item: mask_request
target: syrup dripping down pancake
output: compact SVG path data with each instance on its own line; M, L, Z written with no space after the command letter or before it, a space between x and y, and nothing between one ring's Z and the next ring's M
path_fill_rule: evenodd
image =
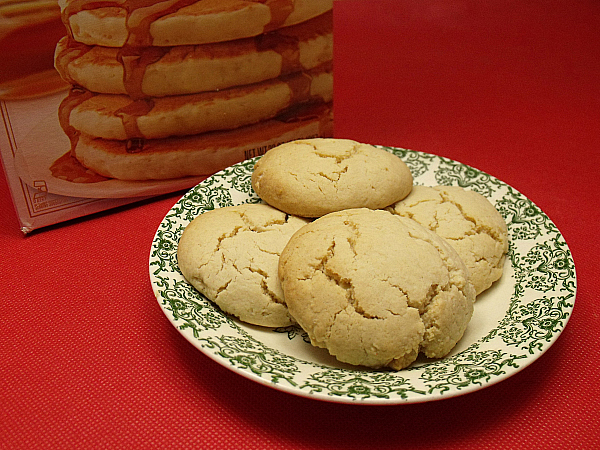
M89 93L82 95L80 90L73 90L64 101L61 113L63 127L67 133L70 127L94 137L121 140L134 138L157 139L173 136L193 135L209 131L232 129L273 118L289 107L313 100L328 102L332 100L333 92L333 75L330 65L326 65L307 72L301 72L251 85L233 87L225 90L186 95L135 100L125 95L97 94Z
M70 157L66 155L55 163L55 170L59 170L65 158L75 158L82 167L81 171L92 171L101 176L92 181L102 181L106 178L114 178L124 180L159 180L212 174L233 164L265 153L270 148L291 140L315 137L333 137L333 115L332 104L306 104L292 108L276 118L233 130L210 132L191 136L163 139L143 140L132 142L126 141L99 139L83 134L79 138Z
M303 22L331 10L333 5L333 0L167 0L160 2L152 0L60 0L63 21L70 35L77 41L85 44L112 47L122 47L128 44L134 46L162 46L195 45L233 40L255 36L269 31Z
M224 89L234 86L251 84L294 72L314 68L333 59L332 12L330 11L306 22L253 37L234 41L192 46L182 46L158 48L154 47L140 49L139 54L144 66L136 68L143 73L133 76L141 82L139 90L144 96L156 97L187 94ZM55 56L55 65L62 77L72 85L79 85L93 92L116 94L128 94L123 77L127 68L119 59L119 49L81 44L65 37L58 44Z
M97 0L59 0L67 36L58 45L55 54L55 67L73 87L59 108L59 121L71 144L71 151L53 165L53 176L69 180L76 171L62 169L81 166L85 172L123 180L156 180L209 174L273 146L294 139L331 135L333 86L332 61L332 0ZM73 181L102 182L86 176Z

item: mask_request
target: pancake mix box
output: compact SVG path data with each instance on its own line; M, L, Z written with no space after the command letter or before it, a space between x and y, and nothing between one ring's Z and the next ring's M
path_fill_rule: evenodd
M0 144L3 165L23 233L39 228L139 200L192 187L207 176L240 161L254 157L283 142L307 137L329 137L333 135L333 0L0 0L0 115L1 119Z

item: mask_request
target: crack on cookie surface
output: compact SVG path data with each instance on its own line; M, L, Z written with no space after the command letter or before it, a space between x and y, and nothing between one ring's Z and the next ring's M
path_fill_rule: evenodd
M502 275L503 259L507 251L508 234L504 220L488 199L474 191L452 186L436 186L432 187L421 187L415 198L410 197L387 209L396 214L413 219L438 234L451 244L463 259L469 270L470 276L478 294L485 290Z
M244 227L238 226L232 230L228 232L222 234L217 240L217 245L215 249L215 251L220 251L220 248L223 241L234 236L238 234L238 232Z
M273 218L265 222L258 223L254 223L246 212L239 212L239 216L244 223L247 228L242 231L250 231L254 232L259 233L271 230L274 225L283 225L288 223L290 215L286 214L281 218Z
M404 314L402 312L396 311L391 307L387 307L384 305L378 305L381 309L378 313L373 310L371 305L368 304L369 300L356 295L356 291L354 283L351 276L342 274L330 267L329 262L335 258L337 242L334 239L325 256L320 262L316 269L323 273L324 276L343 290L346 300L346 306L338 311L336 315L350 307L357 314L366 319L373 320L384 320L391 316ZM356 246L361 234L359 226L351 220L347 220L343 222L349 233L343 237L339 238L345 249L349 250L349 255L354 259L360 256ZM401 287L390 282L390 280L382 278L377 281L385 283L390 287L396 290L400 297L406 300L409 296ZM350 268L347 273L354 272ZM348 264L353 265L349 261ZM388 314L382 314L384 312Z
M231 280L227 280L225 284L217 288L216 291L215 298L216 298L223 292L227 289L232 280L230 279Z
M351 278L333 269L330 263L336 256L336 248L339 244L334 239L331 243L323 257L314 268L315 271L321 272L326 279L340 288L343 292L346 301L344 305L340 305L333 314L331 320L327 323L325 331L326 340L331 335L332 329L336 325L339 315L343 313L349 313L350 310L362 317L369 320L380 320L385 318L369 313L362 305L360 299L356 294L355 287ZM354 258L357 255L352 236L344 237L342 242L348 244L348 248L352 253ZM353 233L358 234L358 229L355 225Z
M313 149L315 155L322 158L331 159L335 159L336 163L340 164L344 161L354 156L359 153L360 144L354 142L344 153L338 154L334 154L328 153L321 149L317 145L303 141L302 142L303 144L310 145Z
M358 254L356 248L356 244L360 236L360 230L356 223L352 221L348 220L343 223L345 224L351 232L351 235L346 238L348 244L350 249L353 253L355 257L359 255Z
M328 173L321 171L322 172L317 172L316 175L317 175L328 180L329 181L333 182L334 188L340 180L342 176L348 172L348 167L346 166L341 169L342 170L335 171L331 171Z
M468 236L479 234L487 234L496 242L501 243L505 240L491 227L485 226L485 224L479 223L477 219L467 214L460 202L453 199L451 194L441 190L435 189L438 199L431 198L421 199L413 203L401 201L400 204L404 204L408 209L402 211L400 215L416 220L416 214L409 208L416 208L420 205L430 203L437 207L447 204L451 205L456 208L461 217L473 225L472 230L466 232L465 235L458 238L446 237L444 239L456 240L460 240ZM431 230L437 232L440 225L440 218L443 218L444 214L440 215L441 214L438 208L434 208L433 215L435 222L426 224ZM391 211L398 214L393 207Z
M254 257L249 257L248 262L244 267L238 267L238 261L228 256L229 251L223 250L222 245L226 239L231 239L245 232L255 233L276 232L276 227L289 223L290 215L285 213L282 218L273 218L266 221L255 223L245 212L239 212L239 216L243 221L245 226L237 226L229 233L223 234L218 240L218 245L214 252L221 254L221 264L219 272L225 269L226 265L231 267L242 276L245 271L258 275L262 277L261 286L264 295L270 298L278 303L283 304L283 299L270 289L269 289L267 281L270 277L268 273L258 266ZM260 245L261 241L252 241L251 245L260 252L278 257L281 255L281 250L270 250ZM225 290L232 280L230 278L225 285L217 288L217 295Z
M440 294L451 290L455 285L462 295L468 297L469 282L467 273L464 274L464 281L463 285L452 282L454 275L461 271L458 261L450 254L454 251L450 248L444 248L447 244L444 246L442 242L436 242L435 239L428 239L425 237L416 235L409 230L409 234L413 239L418 239L434 247L437 251L445 270L448 274L448 281L443 285L435 283L430 286L423 303L422 307L415 306L419 311L421 317L426 314L430 306Z
M490 236L493 240L499 243L503 242L503 239L497 234L493 228L487 227L484 224L478 223L477 219L473 217L468 215L461 204L453 199L450 195L444 192L440 192L440 196L442 200L442 202L438 204L448 203L452 205L457 208L463 218L473 224L473 229L471 233L465 234L465 237L470 235L481 234L486 234Z
M268 297L274 302L280 304L285 305L285 303L284 299L276 295L277 294L270 289L269 289L267 281L268 277L268 276L264 275L264 277L261 281L261 287L263 291L264 294Z
M285 294L294 315L318 346L326 348L335 356L346 362L401 369L415 360L421 345L428 354L438 354L447 348L447 341L454 345L464 331L463 322L472 310L473 296L459 291L469 290L466 271L450 246L440 237L413 221L385 212L364 209L338 213L322 221L323 225L301 234L285 261L292 267L285 281ZM305 252L310 254L309 259L304 259Z
M426 312L429 306L433 300L439 293L439 292L443 290L437 283L433 283L430 287L423 300L420 304L407 296L407 301L408 305L418 310L421 318Z

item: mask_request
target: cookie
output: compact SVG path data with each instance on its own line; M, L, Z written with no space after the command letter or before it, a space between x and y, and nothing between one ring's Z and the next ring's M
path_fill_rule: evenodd
M505 257L508 247L507 225L502 217L489 200L479 193L456 186L414 186L409 196L389 208L391 212L405 217L409 217L441 236L457 251L469 270L477 295L487 289L502 276Z
M197 217L185 228L178 245L177 257L180 270L187 281L210 300L217 304L223 311L251 324L270 327L288 326L294 322L287 309L278 277L278 265L279 255L294 232L306 224L306 220L288 215L265 204L246 204L212 210Z
M466 268L454 250L439 236L414 221L385 211L361 208L330 213L303 227L289 240L280 257L279 272L285 299L291 314L307 333L314 346L325 348L340 361L373 368L388 367L399 369L409 366L420 353L432 358L439 358L448 354L462 336L472 315L475 292L469 280Z
M383 149L350 140L319 138L293 141L269 150L255 165L252 176L252 186L259 197L269 204L288 213L305 217L319 217L331 212L353 208L381 209L404 198L412 188L413 179L410 170L400 158Z

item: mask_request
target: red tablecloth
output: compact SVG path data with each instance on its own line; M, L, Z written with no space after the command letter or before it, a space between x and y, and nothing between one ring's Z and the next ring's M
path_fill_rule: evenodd
M578 286L574 312L562 335L540 359L511 378L471 394L429 403L389 406L340 405L297 397L254 383L213 362L187 342L167 320L154 297L148 277L148 250L157 227L180 193L35 232L26 237L21 234L5 180L0 180L0 287L0 448L152 448L323 449L406 448L431 449L600 448L600 275L598 234L600 171L600 3L594 0L489 0L405 0L343 1L335 3L335 74L336 136L372 143L402 147L442 155L488 172L519 190L543 209L559 228L570 247L576 265Z

